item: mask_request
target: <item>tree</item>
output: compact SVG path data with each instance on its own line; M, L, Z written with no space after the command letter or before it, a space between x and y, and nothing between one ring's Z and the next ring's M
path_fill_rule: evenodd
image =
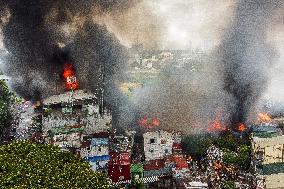
M211 146L213 142L213 138L209 136L197 135L191 135L184 137L182 140L182 147L185 152L190 155L195 159L198 160L202 159L202 157L205 157L207 149Z
M237 165L239 160L238 159L238 154L235 153L231 151L227 150L224 152L223 159L224 163L226 163L228 165Z
M9 90L8 86L6 84L3 80L0 80L0 139L4 138L3 137L3 135L7 134L7 129L10 127L12 119L12 114L10 108L11 104L13 101L13 95Z
M238 150L238 154L239 154L238 158L239 166L244 170L248 170L250 168L251 158L251 147L248 145L241 145Z
M50 189L55 188L75 188L77 189L82 188L95 189L99 188L104 189L110 188L109 181L104 173L95 172L91 170L89 164L81 159L76 158L72 153L61 151L59 147L45 144L37 144L26 141L17 141L10 144L0 146L0 184L3 188L26 189L26 188L35 189L46 188Z

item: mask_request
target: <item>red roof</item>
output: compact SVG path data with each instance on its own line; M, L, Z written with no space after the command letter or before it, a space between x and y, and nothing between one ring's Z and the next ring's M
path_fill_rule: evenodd
M181 150L182 149L181 144L182 143L173 143L172 148L175 150Z
M145 163L144 165L144 169L145 171L150 170L158 170L165 167L165 163L163 159L157 159L155 160L151 160Z
M109 164L112 165L130 165L130 157L128 152L110 152L109 155L110 155L110 159Z
M188 168L188 166L187 162L185 158L181 156L176 156L174 157L176 165L176 169Z

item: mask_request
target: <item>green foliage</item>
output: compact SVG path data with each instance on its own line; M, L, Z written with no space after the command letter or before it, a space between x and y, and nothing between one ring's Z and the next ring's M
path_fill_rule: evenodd
M10 92L8 87L4 81L2 80L0 80L0 138L3 134L3 130L11 125L12 115L10 109L11 104L13 101L13 93Z
M135 180L134 178L132 181L131 179L131 182L127 188L132 189L145 189L146 188L143 182Z
M57 188L86 188L91 189L104 188L106 189L111 187L105 174L91 171L89 164L80 159L78 159L72 154L68 152L62 152L59 147L43 144L35 144L25 141L18 141L7 145L0 146L0 188L3 189L7 188L36 189L44 188L48 189Z
M229 165L233 165L237 166L242 169L244 170L248 170L250 168L250 164L251 160L250 157L251 151L251 147L247 145L244 144L240 146L235 153L227 149L224 151L223 162Z
M241 145L238 150L238 162L240 167L245 170L248 170L250 166L251 158L251 147L247 145Z
M221 184L220 188L223 189L235 189L236 187L234 181L223 181Z
M193 157L194 159L199 160L206 155L206 153L207 149L211 146L213 142L213 138L208 136L196 135L191 135L184 138L183 137L182 143L182 147L185 152Z
M223 159L224 163L229 164L227 165L234 164L234 165L238 164L238 158L237 154L236 154L231 151L225 151L224 154Z
M228 149L232 151L238 150L237 149L237 148L239 144L237 139L229 132L223 132L225 133L221 133L219 137L214 141L214 144L218 147L222 149Z

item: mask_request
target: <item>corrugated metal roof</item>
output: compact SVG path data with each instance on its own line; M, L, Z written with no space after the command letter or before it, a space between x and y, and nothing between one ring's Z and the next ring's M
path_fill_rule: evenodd
M284 161L283 163L279 163L267 164L263 165L262 169L258 169L262 175L269 175L273 174L284 173Z
M68 91L64 93L58 95L54 95L47 98L43 100L43 104L46 105L58 104L63 103L70 103L71 99L74 101L79 100L96 99L96 96L93 94L87 91L81 90L77 90L73 91Z

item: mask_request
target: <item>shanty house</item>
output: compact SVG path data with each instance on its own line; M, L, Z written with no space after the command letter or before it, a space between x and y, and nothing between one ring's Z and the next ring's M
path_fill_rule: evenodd
M134 179L139 179L143 177L143 169L144 171L143 166L143 164L141 163L132 163L131 166L131 178Z
M102 133L97 133L90 135L84 137L83 141L84 141L81 146L80 152L80 156L88 161L91 165L93 170L106 170L107 168L107 164L109 160L109 140L108 135L110 135L106 132Z
M114 182L124 181L129 180L131 179L130 170L130 157L128 152L110 152L110 160L108 164L108 174L111 180Z

